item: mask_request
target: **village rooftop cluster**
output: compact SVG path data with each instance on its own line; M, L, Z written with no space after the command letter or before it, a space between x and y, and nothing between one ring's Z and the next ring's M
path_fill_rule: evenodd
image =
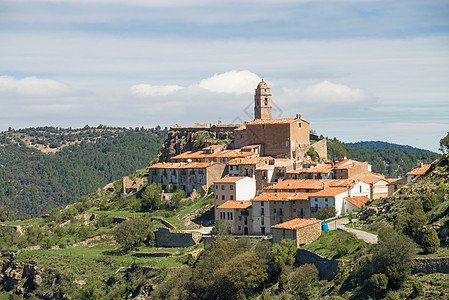
M401 185L409 182L418 175L425 173L430 165L424 165L408 173L406 177L392 179L372 172L370 163L345 158L329 161L327 157L327 140L309 132L309 122L302 119L301 114L297 114L295 118L272 119L272 109L270 89L262 79L255 91L254 102L254 120L240 125L228 124L234 130L234 141L230 144L211 144L198 151L189 151L175 154L167 160L149 166L149 184L156 183L165 187L170 186L191 193L195 191L206 191L212 186L214 190L215 221L222 220L230 224L232 234L243 235L273 235L273 241L278 242L285 237L296 240L298 246L311 242L321 234L321 221L315 219L315 214L323 207L333 207L337 216L355 211L371 199L389 196ZM195 131L197 127L189 128L174 126L171 130ZM310 156L310 149L316 154L313 160Z

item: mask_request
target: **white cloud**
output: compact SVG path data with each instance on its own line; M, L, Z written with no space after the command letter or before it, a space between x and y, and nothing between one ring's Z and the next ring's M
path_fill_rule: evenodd
M326 80L316 84L308 87L304 89L304 96L309 100L314 100L323 102L342 103L359 102L367 98L363 90L359 89L353 89L345 85L333 83Z
M238 95L248 93L253 93L255 88L261 79L255 74L249 71L237 71L233 70L228 72L220 74L216 74L213 76L203 80L199 84L199 86L211 92L223 93L234 94Z
M65 85L57 81L49 79L45 79L34 77L27 77L20 79L16 79L15 77L7 76L0 76L0 93L12 93L20 96L31 97L55 97L64 95L69 92L69 88Z
M166 96L180 90L184 89L184 87L177 85L172 85L156 86L148 84L139 84L131 87L130 90L131 94L138 97L159 96Z

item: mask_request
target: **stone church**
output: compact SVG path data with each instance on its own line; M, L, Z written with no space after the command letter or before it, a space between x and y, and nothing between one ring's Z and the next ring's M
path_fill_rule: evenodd
M254 114L255 118L252 122L247 122L235 130L235 134L234 147L239 148L247 145L258 144L262 144L262 151L265 156L270 156L278 158L286 158L299 160L303 158L305 153L310 149L310 140L309 123L301 118L301 114L296 114L295 118L272 119L272 111L271 94L270 89L266 83L262 80L258 85L255 91L254 102ZM320 157L326 158L327 154L327 150L319 149L318 153Z

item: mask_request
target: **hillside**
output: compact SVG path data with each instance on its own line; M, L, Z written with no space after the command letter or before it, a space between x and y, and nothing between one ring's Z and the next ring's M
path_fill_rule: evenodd
M368 203L366 208L361 211L362 218L366 227L375 231L384 224L392 224L396 230L405 234L414 239L417 243L421 242L424 234L428 229L433 228L439 233L440 238L445 238L449 236L449 154L446 154L436 161L426 173L420 176L410 183L402 187L391 196L386 198L381 198Z
M329 158L341 158L345 156L360 161L368 161L372 166L372 170L373 172L382 174L392 178L405 176L404 175L408 172L417 167L421 162L427 164L431 163L440 157L440 155L429 151L425 152L420 149L416 150L411 150L406 147L410 146L392 146L396 144L388 144L388 149L382 148L374 149L358 148L353 145L342 143L335 138L331 140L328 140L328 154ZM378 148L382 145L383 142L377 143ZM356 145L363 145L364 141Z
M107 184L146 166L150 160L156 157L159 148L166 136L167 130L159 127L152 129L139 128L135 129L117 128L101 126L94 128L87 126L81 129L62 129L50 127L33 128L18 130L10 130L6 132L0 133L0 210L2 219L8 217L12 218L25 215L36 216L56 207L61 207L74 202L80 197L86 195Z
M345 145L349 145L359 149L366 149L370 150L383 149L396 149L400 151L405 150L413 151L418 152L431 152L431 151L414 147L407 145L400 145L398 144L381 141L359 141L361 142L349 143L344 143Z

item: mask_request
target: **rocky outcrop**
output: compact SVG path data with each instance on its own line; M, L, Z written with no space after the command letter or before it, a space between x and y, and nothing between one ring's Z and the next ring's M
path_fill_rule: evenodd
M170 158L187 151L198 151L205 147L216 144L225 144L230 145L234 138L234 127L227 128L213 127L195 128L183 128L185 127L173 128L168 132L168 136L161 147L159 155L159 161L164 162L168 162Z
M28 263L19 263L7 261L0 261L0 283L4 288L4 290L9 292L15 289L18 294L23 294L33 290L37 287L41 285L43 281L42 276L42 269Z

